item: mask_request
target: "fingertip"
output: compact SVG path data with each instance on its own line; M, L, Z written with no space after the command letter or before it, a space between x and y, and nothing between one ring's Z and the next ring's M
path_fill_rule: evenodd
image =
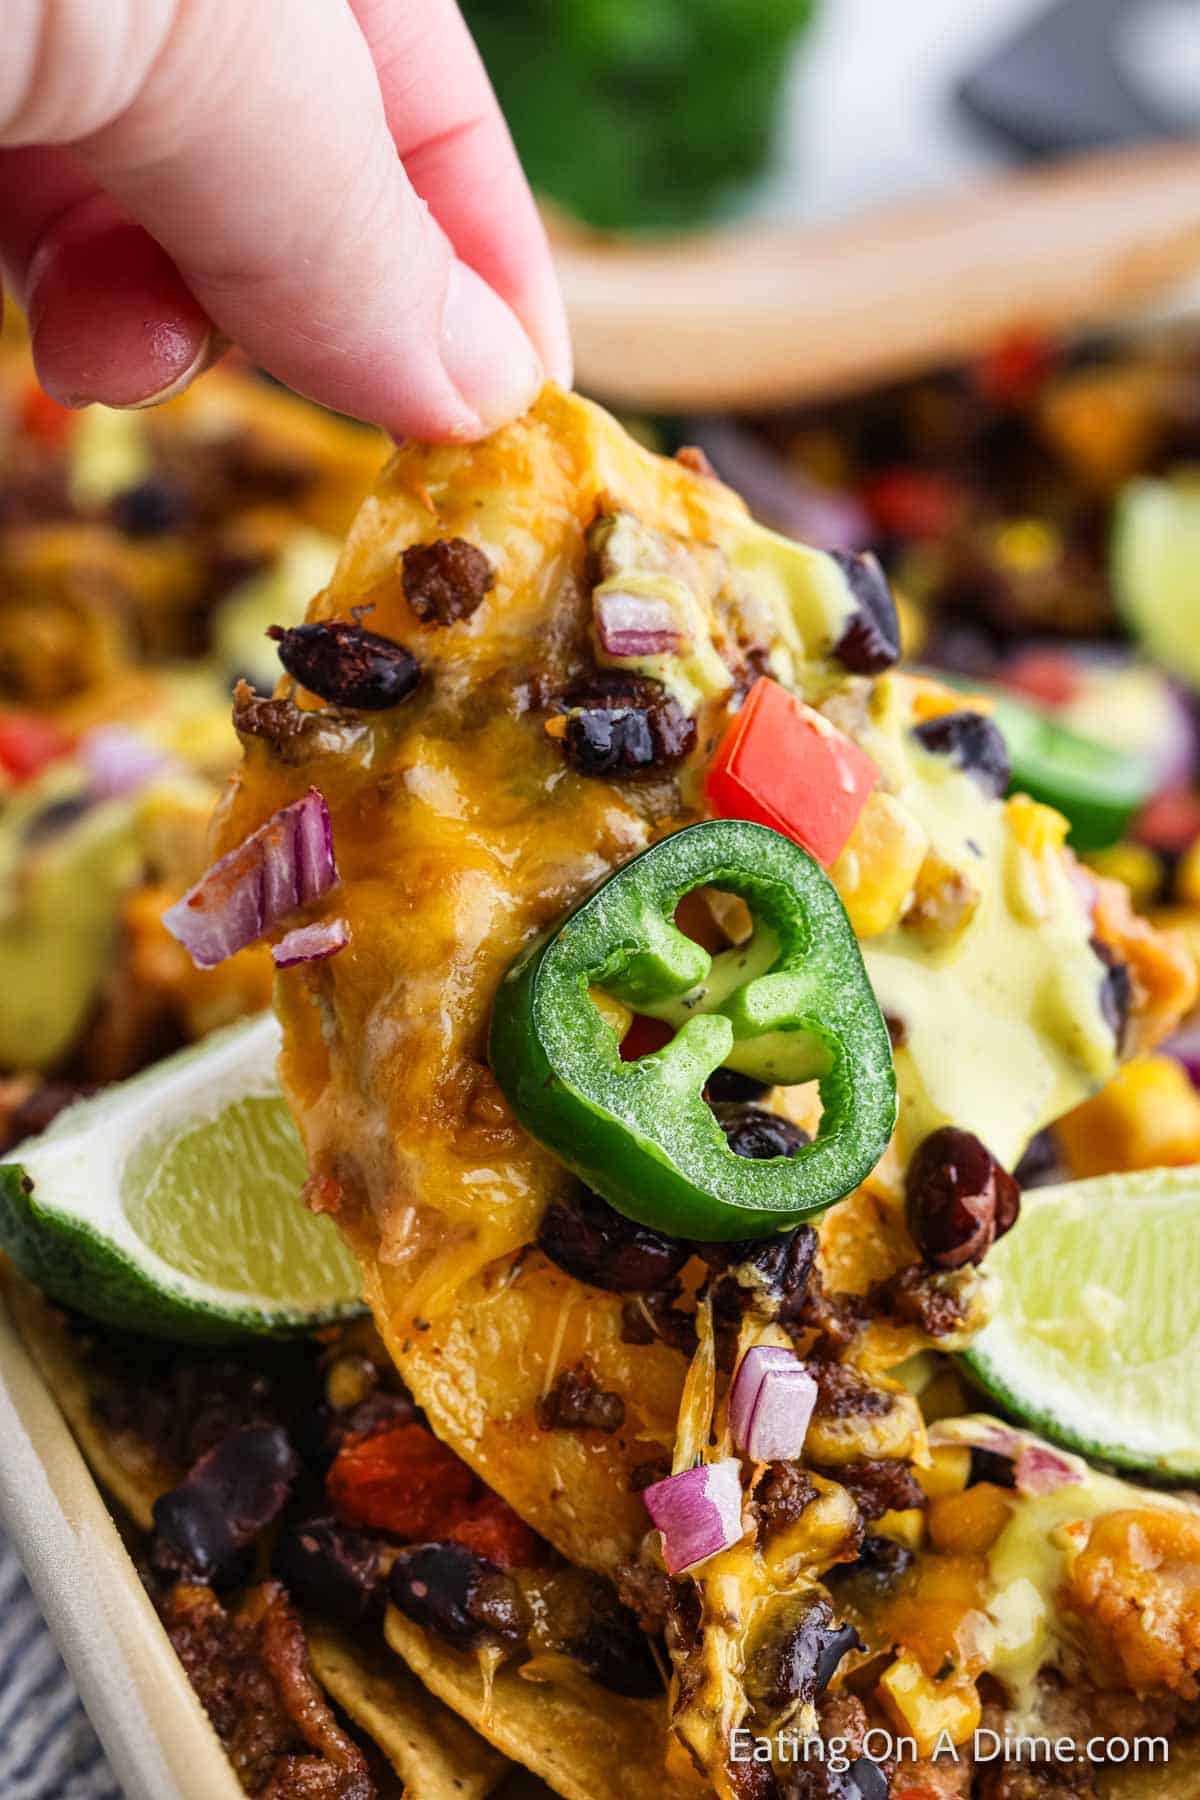
M148 406L179 392L219 355L224 346L166 253L139 225L111 215L111 204L98 196L54 226L39 248L29 270L27 304L37 375L46 392L63 405L78 407L95 402L118 408Z
M546 379L543 364L521 324L502 298L468 265L455 259L450 266L441 318L439 348L444 370L477 425L468 423L454 436L482 436L517 416L532 404Z

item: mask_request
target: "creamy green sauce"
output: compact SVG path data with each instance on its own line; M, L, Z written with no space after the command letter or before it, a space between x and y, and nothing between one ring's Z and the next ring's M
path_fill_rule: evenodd
M1100 1005L1103 966L1090 946L1091 922L1058 858L1035 861L1014 836L1007 810L946 757L927 752L913 737L896 688L886 678L878 684L870 720L858 740L881 767L885 786L924 828L934 849L979 892L976 906L964 928L944 939L900 925L862 944L866 964L883 1012L903 1020L907 1041L895 1056L900 1095L899 1145L905 1157L928 1132L948 1123L974 1131L1003 1163L1012 1167L1032 1135L1092 1092L1116 1067L1116 1044Z

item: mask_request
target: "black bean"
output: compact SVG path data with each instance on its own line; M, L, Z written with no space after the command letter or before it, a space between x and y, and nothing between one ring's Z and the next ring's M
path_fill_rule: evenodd
M891 666L898 658L900 651L899 623L894 600L884 571L873 555L832 550L829 554L841 568L856 604L856 609L834 648L833 655L849 672L865 675L876 674Z
M710 1267L720 1272L711 1289L715 1308L720 1317L728 1320L749 1310L783 1323L798 1317L807 1295L817 1252L817 1235L811 1226L803 1225L767 1238L696 1246Z
M395 1605L417 1624L459 1647L471 1648L488 1641L519 1642L523 1636L519 1595L515 1583L492 1563L455 1542L439 1542L400 1552L389 1576L389 1592Z
M186 495L160 477L152 476L116 495L111 506L113 521L124 534L133 538L149 538L178 530L189 522L191 509Z
M974 710L962 710L932 718L914 727L913 734L928 751L948 757L954 766L970 774L985 792L995 797L1001 797L1009 786L1010 766L1007 746L1000 730L990 718Z
M58 799L34 812L25 822L21 831L22 843L28 848L46 843L67 830L88 813L94 803L92 794L86 791Z
M858 1558L852 1563L837 1565L828 1571L825 1579L832 1584L851 1582L863 1592L882 1597L892 1591L900 1582L914 1562L914 1552L895 1540L879 1535L867 1535L863 1541Z
M590 1190L580 1188L570 1201L553 1201L543 1216L537 1242L540 1249L557 1266L581 1281L617 1293L651 1291L665 1285L680 1271L692 1253L688 1244L626 1219Z
M979 1446L971 1446L967 1487L983 1482L1009 1489L1016 1488L1016 1475L1014 1459L1010 1456Z
M975 1135L946 1126L930 1134L919 1147L906 1174L906 1195L909 1226L928 1266L946 1271L981 1262L994 1241L1015 1223L1020 1205L1020 1188Z
M272 625L266 634L277 642L280 661L287 672L305 688L331 704L353 709L376 711L394 708L409 696L420 682L420 668L415 657L400 643L347 621L324 621L287 628Z
M713 1109L733 1154L750 1159L764 1159L791 1156L811 1141L807 1133L792 1122L758 1106L720 1104Z
M1128 966L1105 941L1093 937L1090 947L1105 967L1101 982L1100 999L1102 1013L1113 1032L1118 1051L1123 1049L1132 1001L1132 986Z
M889 1779L884 1769L869 1757L855 1759L847 1773L854 1786L846 1800L889 1800Z
M599 1684L613 1692L631 1698L650 1698L662 1693L662 1677L648 1640L631 1613L622 1607L623 1616L594 1620L585 1635L568 1641L563 1647Z
M756 1101L769 1091L769 1084L728 1068L718 1067L708 1078L705 1088L705 1095L710 1104L725 1103L744 1103Z
M275 1552L275 1567L295 1600L318 1613L352 1625L365 1621L378 1608L380 1573L380 1551L376 1543L329 1517L306 1520L293 1526L282 1538Z
M218 1587L235 1584L245 1574L245 1552L258 1534L274 1521L285 1504L299 1465L285 1431L278 1425L250 1424L234 1430L196 1462L182 1483L155 1501L153 1510L155 1533L150 1559L160 1574L207 1582Z
M770 1630L750 1655L745 1685L759 1712L776 1717L798 1701L809 1705L825 1690L846 1653L863 1646L853 1625L833 1623L831 1603L821 1595L809 1604L801 1617Z
M1014 1178L1022 1190L1054 1182L1060 1178L1062 1172L1056 1142L1052 1132L1048 1128L1036 1134L1030 1141L1013 1171Z
M675 764L690 751L696 740L695 723L658 682L614 671L601 673L565 693L560 704L566 716L563 743L568 762L578 773L590 776L628 777L643 774Z

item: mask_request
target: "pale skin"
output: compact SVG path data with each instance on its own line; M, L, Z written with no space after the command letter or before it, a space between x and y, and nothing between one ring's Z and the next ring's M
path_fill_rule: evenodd
M570 354L564 313L541 224L484 70L454 0L6 0L0 74L0 265L8 292L27 310L41 385L61 404L146 405L183 389L230 341L298 391L403 436L475 439L526 408L547 376L569 384Z

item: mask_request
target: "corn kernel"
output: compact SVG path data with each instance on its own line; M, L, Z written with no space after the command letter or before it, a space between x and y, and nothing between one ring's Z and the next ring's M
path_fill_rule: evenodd
M929 1466L915 1471L917 1479L926 1495L931 1499L946 1495L958 1494L966 1488L970 1470L970 1449L964 1445L930 1445L931 1462Z
M925 1514L923 1508L915 1507L900 1510L890 1509L880 1516L872 1527L874 1533L891 1539L915 1551L923 1546L925 1535Z
M1172 1057L1148 1054L1129 1063L1096 1095L1060 1120L1056 1129L1073 1175L1077 1178L1161 1166L1177 1166L1200 1162L1200 1099L1185 1070Z
M1180 900L1189 906L1200 906L1200 838L1190 845L1179 862L1175 877L1175 888Z
M931 1758L945 1732L953 1744L959 1745L969 1740L980 1723L981 1705L973 1682L937 1683L927 1675L915 1657L903 1652L886 1670L878 1685L879 1700L899 1731L915 1738L920 1758Z
M589 989L589 997L604 1020L614 1031L619 1041L625 1037L634 1016L631 1008L602 989L593 987Z
M829 870L857 936L864 939L881 934L895 924L927 853L928 836L916 819L891 796L876 788L870 795L843 850Z
M1033 800L1028 795L1016 794L1006 802L1006 811L1011 832L1016 841L1037 858L1061 850L1065 844L1069 822L1055 809Z
M1004 1489L991 1483L982 1482L957 1494L945 1494L931 1501L928 1510L928 1528L932 1544L939 1552L969 1556L985 1556L1008 1523L1013 1501Z
M1127 887L1134 904L1140 910L1150 905L1161 887L1163 872L1161 861L1148 847L1131 842L1122 842L1105 849L1090 853L1082 860L1101 877L1119 880ZM1200 864L1197 864L1197 882L1200 889Z
M911 703L912 719L918 723L966 710L988 715L994 711L994 702L989 696L964 692L957 688L950 688L943 683L924 676L917 676L910 679L912 698Z
M963 871L956 868L932 848L923 859L913 890L912 901L904 913L903 922L907 929L926 932L948 939L963 930L973 916L980 899L980 890Z

